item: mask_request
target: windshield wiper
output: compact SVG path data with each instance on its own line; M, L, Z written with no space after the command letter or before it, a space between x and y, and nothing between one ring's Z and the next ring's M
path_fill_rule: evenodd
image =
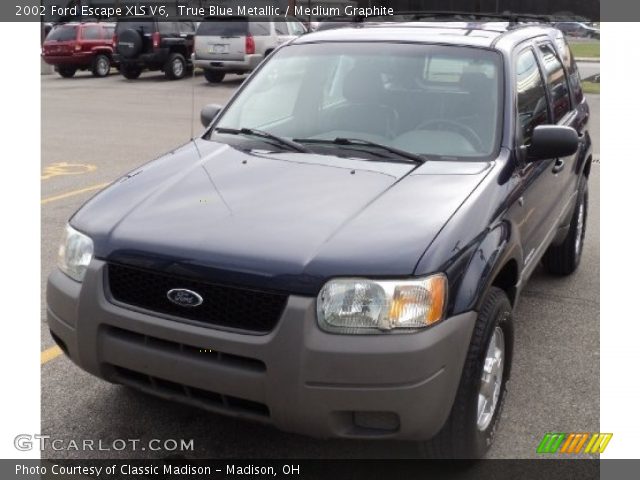
M311 153L311 151L298 143L262 130L250 128L242 128L238 129L232 128L225 128L221 127L213 129L216 133L236 135L246 135L259 137L271 140L283 146L285 146L292 150L303 153Z
M384 150L395 155L419 164L424 163L427 159L423 156L382 144L377 143L362 139L352 138L341 138L339 137L332 140L324 139L315 139L311 138L307 139L294 139L294 142L302 143L330 144L352 146L366 146L379 149Z

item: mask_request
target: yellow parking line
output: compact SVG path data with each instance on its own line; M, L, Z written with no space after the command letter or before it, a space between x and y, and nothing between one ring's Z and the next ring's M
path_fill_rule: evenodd
M109 185L111 183L107 182L108 183L103 183L94 185L81 189L68 192L54 196L42 199L40 204L47 204L52 202L70 197L84 193L101 189Z
M62 354L62 350L57 346L53 346L41 352L41 365L43 365L57 357Z
M41 176L41 180L47 180L56 176L73 175L79 175L95 171L98 168L94 165L88 164L72 164L65 162L60 162L51 164L44 168L44 172Z

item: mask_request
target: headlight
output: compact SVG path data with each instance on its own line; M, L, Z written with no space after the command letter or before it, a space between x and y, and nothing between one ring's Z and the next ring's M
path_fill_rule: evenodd
M58 253L58 265L61 270L70 277L75 280L81 282L85 276L86 270L92 258L93 252L93 241L87 236L75 230L68 224L65 229Z
M329 332L355 334L378 333L395 329L403 329L410 331L432 325L442 320L446 303L447 281L445 275L438 274L413 280L372 280L355 278L330 280L321 290L317 300L317 315L320 328Z

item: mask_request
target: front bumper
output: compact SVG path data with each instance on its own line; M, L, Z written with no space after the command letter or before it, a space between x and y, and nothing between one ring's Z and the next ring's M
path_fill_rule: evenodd
M453 403L476 317L474 312L464 313L420 333L357 336L328 334L317 328L314 298L291 296L276 328L267 335L241 334L187 323L121 307L110 302L105 293L105 262L93 259L82 285L57 270L50 274L47 291L47 309L49 326L56 341L76 364L96 376L133 386L162 397L190 404L217 412L267 422L283 430L320 437L427 439L436 434L444 424Z

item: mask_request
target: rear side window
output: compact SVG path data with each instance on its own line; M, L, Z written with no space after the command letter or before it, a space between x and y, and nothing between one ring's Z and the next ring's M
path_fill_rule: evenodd
M519 55L516 66L517 76L517 102L519 126L522 136L522 141L524 145L530 145L533 129L538 125L548 123L547 100L543 80L534 55L532 50L526 50Z
M556 43L557 47L568 73L568 79L576 104L580 103L584 97L581 84L581 79L575 59L566 40L563 35L559 35L556 39Z
M200 25L197 31L197 35L208 36L235 37L240 36L244 36L248 33L249 28L247 19L231 18L233 19L221 19L209 20L205 19Z
M83 28L82 33L82 38L88 40L96 40L101 39L101 28L98 26L88 26Z
M55 28L51 31L46 40L65 41L75 40L77 36L77 26L62 26Z
M560 120L571 109L570 102L569 89L562 64L552 47L548 44L544 44L539 46L542 57L542 64L546 74L547 83L550 93L553 113L556 121Z

